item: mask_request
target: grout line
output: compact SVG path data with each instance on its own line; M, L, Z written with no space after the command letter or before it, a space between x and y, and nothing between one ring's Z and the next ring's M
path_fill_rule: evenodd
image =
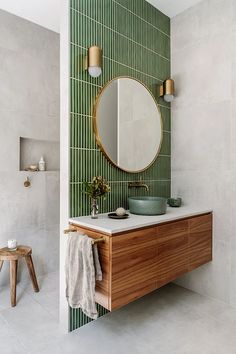
M104 56L104 58L113 62L120 65L124 66L129 69L130 69L139 73L150 77L155 79L156 80L161 82L161 83L165 80L163 79L157 78L154 76L143 72L137 69L135 69L132 67L126 64L121 63L118 61L114 59L110 58L106 56Z
M93 116L91 115L79 113L70 112L71 116L72 114L75 115L76 115L84 117L93 118Z
M146 182L171 182L171 179L151 179L153 180L145 179L144 177L143 181ZM110 184L126 184L130 182L133 182L133 180L121 181L114 181L108 180L106 181ZM81 181L79 182L70 182L71 185L77 185L82 184L85 182Z
M158 103L159 106L163 108L170 109L171 111L171 106L169 107Z
M39 305L43 309L45 313L47 313L52 320L57 321L56 317L53 313L53 312L48 310L33 294L35 293L32 293L31 289L29 291L29 287L27 287L29 284L30 288L31 288L31 282L27 280L28 281L23 281L23 284L19 284L19 286L23 292L24 292L30 297L32 301ZM43 278L44 279L49 275L52 273L58 273L56 270L55 272L51 272L44 274L39 275L39 278ZM47 291L44 292L47 293ZM56 309L55 311L57 311Z
M155 181L162 182L168 182L172 180L170 179L148 179L144 178L143 181L152 182L157 182ZM107 181L110 183L126 183L133 182L133 180L130 180L126 181ZM84 182L80 182L78 183L82 183Z
M84 113L70 112L71 115L80 116L82 117L93 118L93 116L88 114ZM169 108L167 107L163 106L166 108Z
M120 65L130 69L137 72L141 74L152 78L161 82L161 84L164 80L165 79L161 79L149 74L143 72L128 65L120 62L112 58L106 57L108 56L103 55L103 59L104 58L113 62ZM86 51L88 49L84 47L73 42L70 42L70 44L80 48Z
M92 151L101 152L101 150L99 149L93 148L77 147L70 146L70 149L79 150ZM158 157L166 157L171 158L171 155L165 154L159 154Z
M135 13L131 10L126 7L115 0L111 0L119 6L121 7L132 14L133 15L138 18L142 21L149 25L155 29L169 38L171 38L170 34L167 33L162 30L158 27L149 22L137 14ZM72 10L79 11L75 9L71 7Z
M74 147L70 146L70 149L78 150L93 151L98 151L96 152L102 151L100 149L92 148L88 148Z
M87 84L92 85L98 88L102 88L103 86L90 82L83 80L71 77L69 78L72 80L73 80L81 82Z
M169 61L170 63L170 58L168 58L162 55L147 47L146 47L141 44L117 31L98 21L92 18L78 10L74 9L71 8L71 10L76 12L92 21L93 21L98 24L118 35L119 35L124 38L145 49L157 55L163 59Z
M79 118L74 116L78 116L79 116L83 118L89 118L93 119L93 116L91 115L79 113L70 112L70 115L73 115L73 117L70 118ZM164 130L163 128L163 132L166 133L171 133L171 130Z
M160 32L165 35L169 38L171 37L170 35L163 31L162 30L151 23L147 21L143 18L138 15L130 10L131 9L126 8L126 7L115 0L111 0L115 3L129 12L141 20L154 28Z

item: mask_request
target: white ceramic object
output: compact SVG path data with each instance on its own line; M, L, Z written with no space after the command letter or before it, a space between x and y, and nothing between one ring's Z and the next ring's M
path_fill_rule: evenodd
M99 219L92 220L90 216L85 216L70 218L69 221L71 223L79 226L83 226L93 230L98 231L104 232L108 234L113 234L136 229L140 228L154 225L186 218L195 216L211 212L212 210L208 208L202 207L187 206L183 206L179 208L173 208L167 207L167 213L163 215L159 215L149 216L130 214L128 218L117 221L113 219L108 218L106 213L104 214L99 214Z
M43 155L40 159L39 164L39 171L45 171L46 169L46 164L44 160Z
M120 207L116 209L116 214L119 216L124 216L126 214L126 210L122 207Z
M9 249L14 250L17 248L17 241L15 239L12 239L8 240L7 244Z
M32 170L36 170L35 171L39 168L38 167L37 165L31 165L28 167Z

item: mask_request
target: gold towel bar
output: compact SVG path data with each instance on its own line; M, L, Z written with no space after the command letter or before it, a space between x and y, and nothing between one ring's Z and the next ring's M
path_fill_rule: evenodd
M102 238L94 239L93 238L92 244L96 244L101 242L105 242L105 238L103 236Z
M64 234L69 234L71 232L75 232L78 230L74 229L65 229L64 232Z
M94 239L93 238L92 244L96 244L101 242L105 242L105 238L103 236L102 238ZM64 234L69 234L71 232L77 232L77 230L75 229L66 229L65 231L64 229Z

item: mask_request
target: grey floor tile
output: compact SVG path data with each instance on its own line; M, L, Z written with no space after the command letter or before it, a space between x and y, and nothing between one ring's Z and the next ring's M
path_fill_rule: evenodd
M26 348L25 348L17 337L15 333L0 314L0 353L3 354L22 354L26 353Z
M236 354L235 330L236 318L236 310L223 303L200 295L172 284L166 286L146 296L83 327L69 334L62 334L59 329L57 321L58 299L58 273L53 273L39 278L40 293L33 294L30 283L19 283L19 306L13 309L9 307L9 289L1 289L0 296L0 304L2 302L0 309L0 354L7 354L75 354L201 354Z

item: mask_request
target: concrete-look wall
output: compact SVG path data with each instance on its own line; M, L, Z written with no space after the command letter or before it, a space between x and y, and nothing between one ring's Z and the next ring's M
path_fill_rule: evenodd
M208 206L214 210L214 223L213 262L183 277L178 283L197 292L220 299L236 307L236 189L235 185L236 177L236 52L236 2L232 0L205 0L181 14L172 19L172 31L171 35L172 47L172 76L176 80L177 96L172 106L172 193L182 196L185 203L190 204L195 203Z
M38 173L30 173L19 171L20 153L20 137L59 142L59 35L51 31L3 11L0 11L0 247L5 246L8 239L16 238L19 243L32 246L35 266L38 275L47 272L57 270L59 266L59 171L50 171ZM0 286L8 282L8 266L4 263L0 278ZM20 268L20 279L26 277L26 266L21 261ZM31 188L25 188L23 184L27 174L31 180Z

